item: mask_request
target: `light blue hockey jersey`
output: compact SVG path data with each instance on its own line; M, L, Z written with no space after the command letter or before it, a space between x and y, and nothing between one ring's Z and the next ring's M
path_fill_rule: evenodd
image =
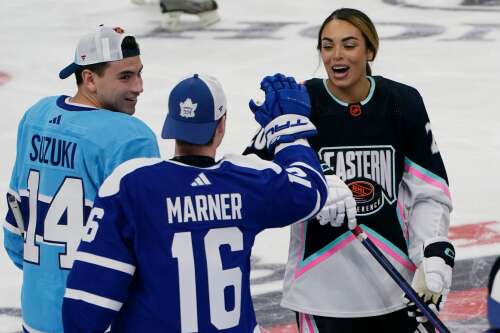
M15 196L22 218L15 218L15 214L10 205L4 225L4 244L7 252L16 265L23 270L23 283L21 300L24 328L30 332L63 332L61 310L64 291L69 270L72 266L74 255L99 186L117 165L132 158L160 156L154 133L140 120L123 113L77 106L66 103L67 96L43 98L27 111L19 124L17 140L17 153L8 196Z
M265 228L278 227L305 220L317 214L326 200L327 189L317 157L310 148L299 145L292 145L276 153L274 162L263 161L254 156L228 156L212 166L198 167L177 162L158 159L134 159L119 166L102 186L89 217L88 228L75 257L75 264L69 276L63 307L65 333L88 332L102 332L111 324L111 332L150 332L259 333L250 293L250 255L256 234Z

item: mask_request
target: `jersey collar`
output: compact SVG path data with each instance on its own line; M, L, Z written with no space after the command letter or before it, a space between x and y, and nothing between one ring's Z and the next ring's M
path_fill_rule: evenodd
M367 76L367 77L370 82L370 87L369 92L366 98L359 103L362 105L364 105L370 101L373 95L375 88L375 81L371 76ZM327 91L331 98L337 102L339 104L343 106L348 107L349 103L342 101L333 95L329 89L327 85L327 83L328 79L324 79L323 82L325 90Z
M98 110L95 108L86 106L79 104L72 104L67 102L68 97L70 96L62 95L58 97L57 102L57 106L65 110L70 111L91 111Z

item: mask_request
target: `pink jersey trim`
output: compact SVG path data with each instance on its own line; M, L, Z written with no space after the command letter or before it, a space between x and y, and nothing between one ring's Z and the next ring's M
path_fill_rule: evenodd
M400 222L401 227L402 227L403 235L405 238L408 245L409 237L409 233L408 222L405 216L403 207L403 203L398 199L397 204L397 216Z
M307 314L299 312L299 333L317 333L319 332L315 323L312 315Z
M300 264L302 260L303 247L305 243L304 236L305 231L304 230L305 228L304 223L301 227L301 244L302 244L300 248L297 252L297 266L295 270L295 278L298 278L309 270L327 259L335 253L339 251L345 247L354 240L357 238L352 234L335 244L330 248L305 265L301 267Z
M438 188L442 190L448 197L451 201L451 195L448 186L444 184L438 180L420 171L406 162L405 163L405 168L404 166L405 171L411 174L425 182Z
M381 250L389 255L394 259L397 261L404 267L411 272L415 272L416 268L416 266L410 261L402 257L384 243L375 237L371 235L365 230L365 231L368 235L369 239Z
M315 326L313 322L314 320L311 315L305 314L304 313L304 317L309 331L309 333L316 333Z

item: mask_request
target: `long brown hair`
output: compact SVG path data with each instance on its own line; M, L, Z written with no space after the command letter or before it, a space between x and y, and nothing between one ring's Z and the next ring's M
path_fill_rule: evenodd
M368 50L372 51L373 55L372 62L375 58L379 47L379 38L374 24L368 16L359 10L348 8L341 8L336 10L326 18L322 24L318 33L317 50L321 51L322 42L321 41L322 33L326 25L331 21L335 19L347 21L361 31L365 41ZM367 62L366 67L367 76L372 74L370 65Z

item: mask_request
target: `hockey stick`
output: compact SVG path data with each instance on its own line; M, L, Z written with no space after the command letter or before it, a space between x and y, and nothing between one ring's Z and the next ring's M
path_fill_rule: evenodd
M366 233L358 225L352 232L379 263L405 293L406 297L412 301L413 301L417 308L420 309L425 316L434 327L441 333L451 333L448 329L432 310L428 306L427 304L423 302L416 292L394 267L384 255L368 237Z
M7 196L9 206L12 212L17 225L22 237L24 238L25 229L24 226L24 222L20 208L18 204L17 200L14 195L8 193Z

